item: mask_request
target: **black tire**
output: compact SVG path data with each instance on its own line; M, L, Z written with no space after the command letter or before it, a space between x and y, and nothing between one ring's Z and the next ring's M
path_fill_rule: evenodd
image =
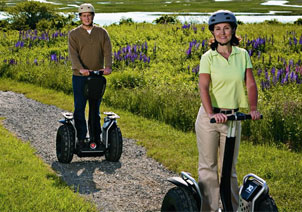
M278 212L278 209L274 200L270 195L265 195L262 199L260 196L260 199L256 201L255 206L255 207L254 211L257 212L265 211L268 212Z
M59 162L64 163L70 163L73 157L74 150L75 146L75 132L73 126L70 124L65 124L60 126L57 132L56 143L56 154Z
M121 132L119 128L119 127L116 126L109 130L108 141L108 143L109 147L105 154L106 161L107 160L112 162L116 162L119 161L120 158L122 153L123 141Z
M169 190L165 196L164 199L162 203L161 211L164 212L169 212L173 211L180 212L186 211L187 212L199 211L197 205L197 203L193 195L190 190L184 187L174 187Z

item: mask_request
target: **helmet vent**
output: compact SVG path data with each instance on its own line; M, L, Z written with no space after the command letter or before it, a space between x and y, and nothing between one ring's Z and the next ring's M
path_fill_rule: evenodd
M226 17L226 19L230 19L230 17Z

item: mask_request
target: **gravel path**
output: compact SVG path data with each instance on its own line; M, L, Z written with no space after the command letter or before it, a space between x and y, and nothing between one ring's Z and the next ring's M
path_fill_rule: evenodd
M94 202L101 211L156 211L160 210L162 200L166 192L171 186L165 179L177 175L165 169L161 164L150 158L146 157L146 152L143 147L136 145L134 140L124 138L123 154L119 162L115 163L106 161L104 157L100 157L80 158L75 155L70 164L62 164L57 161L55 150L55 145L56 131L59 126L58 120L62 118L61 114L62 110L54 106L42 104L36 101L26 98L24 95L11 92L4 92L0 91L0 117L5 117L4 126L23 140L30 141L31 145L36 149L38 155L48 164L70 185L79 193Z

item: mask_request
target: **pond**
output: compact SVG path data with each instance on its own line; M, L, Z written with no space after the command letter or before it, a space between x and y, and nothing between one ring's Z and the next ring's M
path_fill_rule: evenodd
M177 15L178 19L183 23L187 22L192 23L202 23L207 22L210 15L210 13L185 13L151 12L127 12L125 13L96 13L95 20L94 18L95 23L102 25L109 25L114 23L118 23L123 17L124 19L131 18L135 22L147 22L151 23L162 15L165 14L173 15ZM237 19L245 23L257 23L262 22L266 20L271 20L275 19L283 23L292 23L298 19L298 18L302 18L302 16L294 16L282 15L283 12L277 11L271 11L268 13L235 13Z
M115 23L119 23L122 18L125 19L131 18L135 22L146 22L151 23L162 15L165 14L173 15L177 15L179 20L183 23L187 22L190 23L203 23L207 22L210 15L210 13L206 13L188 12L184 13L162 12L117 12L115 13L96 13L94 21L101 26L108 25ZM290 14L290 11L271 11L268 13L235 13L236 18L244 23L257 23L265 21L274 19L280 22L285 23L292 23L302 16L297 15L282 15L286 13ZM302 7L302 5L287 5L288 1L280 0L275 0L273 1L266 1L260 4L265 5L273 6L292 7ZM74 4L68 4L67 7L71 8L78 7L77 2ZM54 2L46 0L34 0L37 1L58 4ZM6 18L3 12L0 12L0 20ZM100 1L99 4L110 4L110 1ZM225 2L233 0L216 0L215 1ZM122 0L118 3L123 3Z

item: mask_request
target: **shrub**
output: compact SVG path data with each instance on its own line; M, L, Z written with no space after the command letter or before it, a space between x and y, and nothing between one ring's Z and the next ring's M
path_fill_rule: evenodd
M121 18L119 22L119 25L126 24L133 24L134 22L132 18Z
M7 9L9 16L8 20L11 25L11 29L21 30L36 29L38 23L41 21L43 22L38 27L46 27L52 28L56 27L57 29L62 27L71 22L72 18L70 15L66 17L58 14L55 9L53 5L45 3L42 3L34 1L25 1L20 3L15 6ZM45 19L50 23L46 26Z
M294 24L301 25L302 25L302 18L298 18L295 22L294 20Z
M165 15L167 14L163 15L162 15L154 21L157 24L169 24L167 23L174 24L179 23L179 19L178 21L177 16Z

